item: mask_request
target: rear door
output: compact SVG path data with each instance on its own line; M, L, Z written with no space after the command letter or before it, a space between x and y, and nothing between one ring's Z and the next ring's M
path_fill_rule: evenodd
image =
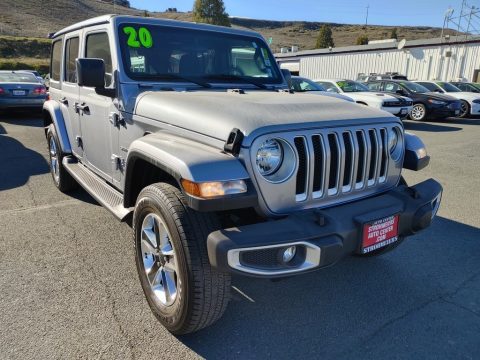
M83 110L79 110L83 145L84 145L84 155L88 166L99 175L111 183L115 169L115 159L112 159L113 152L112 148L118 141L118 131L109 121L110 115L117 112L113 103L113 99L107 96L97 94L94 88L86 87L80 87L80 105ZM99 58L104 60L106 69L105 84L105 88L113 88L114 84L113 73L113 63L111 47L109 35L106 28L101 26L97 26L84 31L84 41L82 57L89 58Z
M74 32L69 34L65 37L64 44L65 44L63 53L62 90L61 96L58 100L61 104L62 112L66 123L67 131L71 140L72 152L79 158L83 158L82 136L80 124L79 114L76 110L76 106L79 101L79 87L77 83L76 64L76 60L79 55L80 32Z

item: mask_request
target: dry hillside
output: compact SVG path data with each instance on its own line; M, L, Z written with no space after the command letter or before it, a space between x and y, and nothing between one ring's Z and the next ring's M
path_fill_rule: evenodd
M58 30L73 23L102 14L113 13L113 5L101 0L1 0L2 8L0 15L0 35L7 35L37 37L43 37L50 32ZM297 45L302 49L312 49L315 45L315 38L322 23L270 21L232 18L233 26L252 29L261 32L266 38L273 37L273 45L274 50L278 49L283 46ZM382 39L389 36L392 27L380 26L369 26L365 29L362 25L332 24L334 39L336 46L354 45L359 35L366 33L370 39ZM435 37L440 35L440 29L428 27L398 27L399 36L411 40L415 39ZM191 21L191 13L148 13L148 16L172 18L182 20ZM144 15L145 11L128 8L117 5L115 9L118 14Z

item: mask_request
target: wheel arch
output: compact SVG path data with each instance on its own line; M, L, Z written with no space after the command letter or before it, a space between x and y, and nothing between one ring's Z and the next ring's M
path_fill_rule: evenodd
M47 133L47 129L52 123L55 127L58 139L60 143L61 149L64 154L71 154L71 147L70 142L66 128L65 120L59 105L56 101L52 100L48 100L43 104L42 114L43 122L45 130L45 136Z

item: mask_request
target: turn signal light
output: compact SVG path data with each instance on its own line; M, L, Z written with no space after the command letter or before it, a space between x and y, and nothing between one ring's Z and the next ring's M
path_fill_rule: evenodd
M182 179L181 183L186 193L196 197L205 198L211 198L238 194L247 192L247 186L244 180L239 180L220 182L194 182L184 179Z

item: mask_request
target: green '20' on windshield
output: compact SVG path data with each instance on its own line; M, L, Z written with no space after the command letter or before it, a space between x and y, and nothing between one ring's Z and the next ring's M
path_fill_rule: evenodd
M128 36L127 43L128 47L139 48L141 47L150 48L153 46L153 39L151 33L148 29L144 27L140 27L138 30L131 26L123 27L123 32Z

